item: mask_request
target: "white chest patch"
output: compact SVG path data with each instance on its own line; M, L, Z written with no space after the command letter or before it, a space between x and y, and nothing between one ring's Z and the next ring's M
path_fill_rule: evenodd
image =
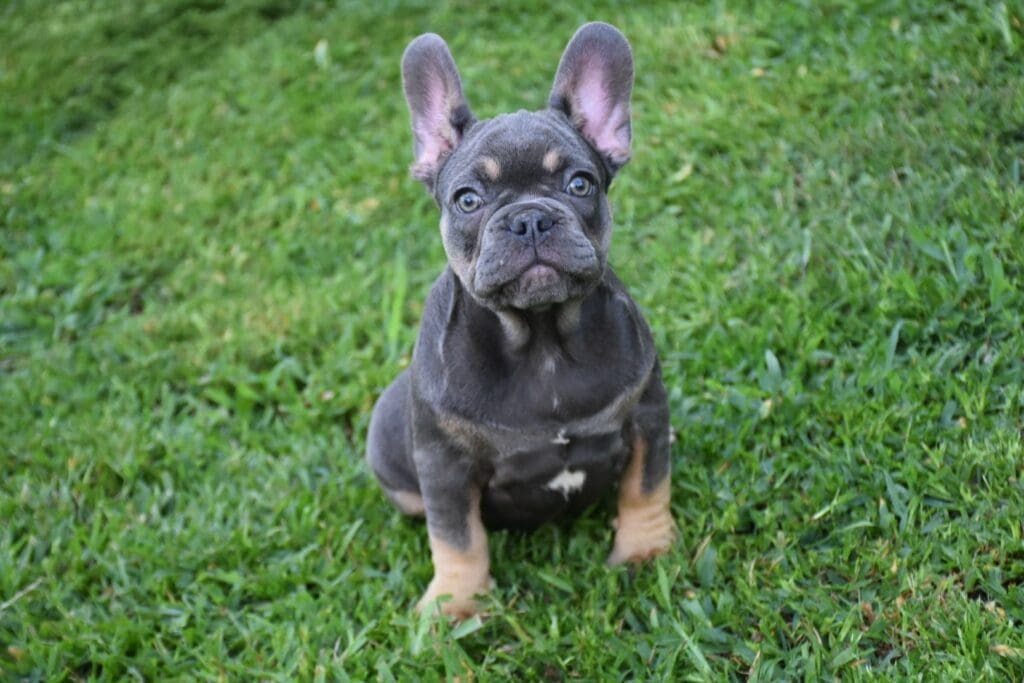
M566 430L561 428L555 438L551 440L551 443L555 445L567 445L570 443L570 439L566 435Z
M578 491L583 487L586 477L586 472L578 470L573 471L566 468L546 484L544 488L560 492L567 500L570 493Z

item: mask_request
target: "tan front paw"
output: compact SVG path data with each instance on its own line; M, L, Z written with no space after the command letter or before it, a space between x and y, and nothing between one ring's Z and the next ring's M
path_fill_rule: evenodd
M468 618L480 612L480 606L474 596L487 594L494 582L487 573L482 577L443 577L435 575L417 606L417 611L436 614L438 609L441 614L461 620Z
M628 562L633 563L642 562L668 552L676 537L674 521L666 503L665 507L628 510L620 510L620 515L615 525L617 529L613 549L607 560L607 564L613 566Z
M466 520L468 536L461 544L450 542L430 528L428 519L428 531L434 569L434 576L425 593L417 605L417 610L435 615L439 613L459 619L465 619L479 612L479 606L474 596L487 593L493 584L489 570L489 558L486 533L480 517L478 493L474 493ZM451 596L438 601L443 596Z

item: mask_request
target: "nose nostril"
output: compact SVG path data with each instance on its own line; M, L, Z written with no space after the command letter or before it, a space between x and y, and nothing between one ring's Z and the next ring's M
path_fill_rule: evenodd
M549 216L535 209L530 209L512 218L507 224L507 229L514 235L518 237L523 237L531 235L535 238L548 232L555 226L553 219Z

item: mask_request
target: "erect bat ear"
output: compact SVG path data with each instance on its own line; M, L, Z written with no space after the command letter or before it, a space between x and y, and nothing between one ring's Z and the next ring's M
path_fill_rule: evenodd
M465 133L475 120L466 103L456 65L445 41L438 34L426 33L413 40L405 50L402 60L403 86L411 115L414 140L414 163L411 169L413 176L432 187L442 160L456 148Z
M549 107L564 113L576 128L604 158L613 172L629 161L631 139L630 102L633 80L633 60L629 43L619 30L607 23L587 23L576 32L563 53L549 99Z

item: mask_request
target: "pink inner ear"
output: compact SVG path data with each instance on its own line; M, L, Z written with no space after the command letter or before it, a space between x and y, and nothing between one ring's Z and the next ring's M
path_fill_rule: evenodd
M428 75L426 87L426 106L419 116L413 122L414 133L419 144L416 166L435 166L442 155L450 151L453 145L451 126L448 116L448 101L449 95L442 79L435 74Z
M604 81L604 70L598 65L591 62L582 71L576 91L576 110L582 133L594 144L597 149L617 162L623 163L628 160L630 153L630 145L627 104L613 104L613 98Z

